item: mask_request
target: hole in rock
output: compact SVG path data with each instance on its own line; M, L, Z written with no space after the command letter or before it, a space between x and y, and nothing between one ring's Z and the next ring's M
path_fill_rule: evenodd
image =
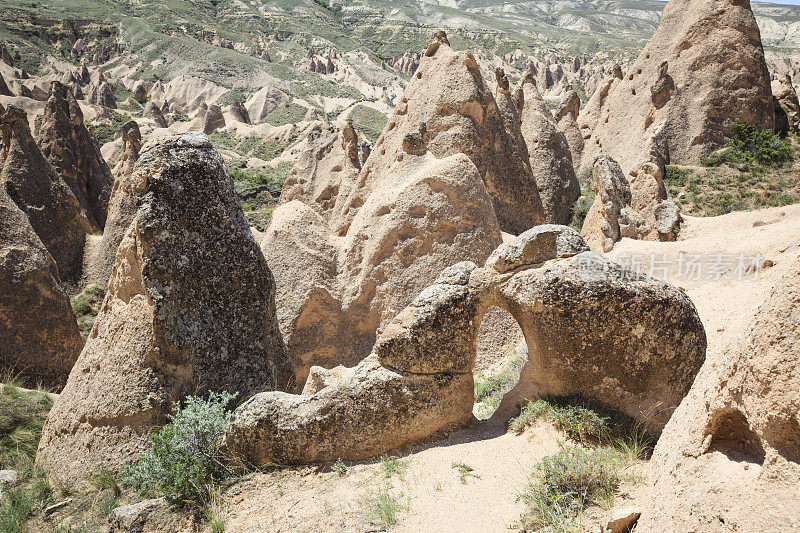
M516 386L522 368L528 360L527 348L521 328L511 314L504 310L493 306L486 311L481 322L476 341L476 364L474 372L475 386L475 416L480 419L488 419L500 404L504 395Z
M709 445L709 452L718 451L722 453L732 460L739 462L764 463L765 453L759 438L751 428L745 415L739 409L724 409L715 414L709 425L707 433L713 436Z
M787 419L782 419L770 433L774 436L768 439L771 446L782 456L789 461L800 464L800 424L796 416L791 416Z

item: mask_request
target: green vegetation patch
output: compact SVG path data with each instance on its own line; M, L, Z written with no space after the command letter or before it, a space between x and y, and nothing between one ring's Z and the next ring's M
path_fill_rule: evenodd
M85 342L93 327L96 317L99 312L101 305L105 295L105 289L97 284L93 284L86 287L82 292L71 299L71 305L77 321L79 330L83 341Z
M613 506L614 494L623 480L628 479L623 470L625 466L624 457L614 449L607 447L599 447L591 450L578 446L564 446L554 455L543 458L535 467L529 483L518 497L518 501L525 502L527 509L521 518L522 524L527 530L568 531L581 531L580 516L587 504L596 503L607 509Z
M733 135L728 148L703 159L703 166L717 166L723 163L736 164L754 163L774 168L783 166L794 158L794 153L790 139L783 139L769 129L759 129L754 125L736 121L733 126Z
M282 106L279 106L264 118L266 122L274 126L282 126L288 124L295 124L302 121L308 111L306 107L296 104L293 102L288 102Z
M35 456L46 417L53 404L52 398L44 392L23 390L13 383L6 383L0 391L0 468L14 470L18 473L18 482L7 491L0 504L0 531L14 533L23 531L28 520L36 513L53 502L52 491L46 476L42 470L34 465Z
M596 193L590 188L584 188L582 192L581 196L576 200L571 209L572 213L569 226L579 232L581 231L586 217L591 207L594 202Z
M487 419L492 415L500 404L504 395L512 389L518 381L520 373L527 360L524 356L512 355L502 369L498 372L490 375L480 374L475 377L475 416L479 419Z
M355 129L364 134L371 143L375 143L381 134L387 122L387 117L382 113L372 108L359 104L354 107L348 116L352 121Z
M141 454L135 461L125 463L120 471L123 485L133 487L144 496L163 495L172 506L203 509L211 503L214 492L219 485L231 472L222 459L221 440L226 431L232 411L228 408L234 398L230 393L212 393L207 398L195 397L186 398L183 406L175 406L175 414L169 416L170 422L149 439L149 449Z

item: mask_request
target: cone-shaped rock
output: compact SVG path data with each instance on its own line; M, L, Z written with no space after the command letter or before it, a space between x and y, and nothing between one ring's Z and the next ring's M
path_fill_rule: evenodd
M251 124L249 114L247 110L243 104L237 100L234 100L230 105L229 110L234 119L239 122L247 124Z
M0 96L14 96L13 92L10 89L6 83L1 73L0 75Z
M143 112L143 117L152 119L157 127L162 128L167 128L167 123L163 113L161 109L151 99L146 105Z
M789 133L796 134L800 133L800 102L797 94L793 86L791 78L788 73L771 82L771 86L774 98L776 117L776 129L784 133Z
M134 181L133 172L141 150L141 134L136 121L130 121L121 127L122 139L122 153L120 162L115 170L116 177L109 204L108 215L102 238L93 248L87 267L87 278L93 282L105 287L109 281L114 263L117 249L136 213L137 207L137 199L146 183L140 179Z
M598 94L598 100L602 100L599 116L587 142L580 167L590 169L598 155L606 153L618 161L629 180L642 164L656 158L661 163L699 164L703 157L726 145L734 121L740 121L771 129L774 125L770 77L765 60L759 29L748 0L671 0L665 7L658 30L623 77L614 77L606 95ZM597 110L590 104L585 112L597 114Z
M94 229L102 229L105 224L108 202L113 184L111 172L102 156L97 142L84 124L83 114L71 90L59 82L52 82L52 94L45 107L37 141L47 159L68 185L84 210Z
M51 387L58 388L63 385L83 345L68 297L61 287L56 264L31 226L24 212L11 200L4 188L0 187L0 370L5 375L17 376L29 387L42 383Z
M104 465L114 469L144 449L148 433L164 424L173 403L184 395L226 390L244 397L255 391L293 387L293 372L278 330L274 304L274 281L247 225L231 179L218 152L202 133L168 137L144 148L131 178L140 184L135 201L139 207L119 248L107 293L89 339L46 422L37 458L55 480L74 480Z
M565 136L559 129L553 116L537 88L532 74L528 73L524 78L520 88L521 96L517 97L518 104L522 102L521 131L527 145L532 172L537 184L547 222L555 224L567 224L571 216L571 206L580 195L580 188L574 170L570 150Z
M584 147L584 140L579 128L577 120L580 113L581 100L574 90L570 90L565 96L559 108L555 114L555 119L559 128L565 137L571 153L573 165L577 173L577 168L580 163L581 158ZM585 182L580 185L586 185Z
M32 227L56 262L61 280L75 280L80 277L85 237L91 230L91 226L72 192L47 161L30 134L26 112L11 105L0 118L2 134L2 147L0 151L0 183L11 198L26 215Z
M204 115L202 129L205 134L209 135L218 129L224 128L226 124L221 108L217 105L210 105Z

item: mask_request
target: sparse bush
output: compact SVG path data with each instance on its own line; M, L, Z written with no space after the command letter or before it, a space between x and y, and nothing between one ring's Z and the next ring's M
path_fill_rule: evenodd
M370 515L379 525L386 526L396 525L397 521L397 514L402 508L401 504L389 491L387 487L382 487L377 493L370 496L367 503Z
M601 447L591 450L578 446L563 446L555 455L544 457L535 467L530 482L517 499L526 503L528 509L522 518L523 526L533 528L552 528L557 531L569 531L575 528L580 514L588 503L598 503L607 508L612 507L614 493L624 478L623 472L624 460L620 453L611 448Z
M780 167L793 159L793 153L790 140L782 138L769 129L759 129L754 125L736 121L733 126L733 134L728 148L721 152L717 152L706 157L702 161L703 166L717 166L723 163L728 163L734 165L758 164L773 167Z
M685 170L673 165L666 165L664 181L667 186L683 186L687 183L689 176L688 172Z
M473 473L474 469L468 465L464 463L459 461L460 462L454 462L451 464L451 468L456 469L459 474L459 479L461 484L467 484L467 477L479 477Z
M576 200L572 207L572 214L569 226L579 232L580 232L586 217L595 199L595 192L591 189L584 189L581 196Z
M170 416L170 422L149 439L150 449L142 453L135 462L124 464L121 473L123 484L136 488L142 495L161 494L173 505L200 508L210 501L214 487L231 472L221 460L220 441L226 430L231 413L226 407L235 396L228 393L209 393L208 398L190 397L185 400L185 407L177 406L175 414Z
M343 477L347 474L348 470L346 466L340 457L331 467L331 470L339 475L339 477Z
M394 456L381 455L380 462L385 478L390 478L395 475L397 475L402 479L406 470L410 464L410 460L404 460Z
M489 418L495 411L502 400L503 396L515 386L519 378L520 372L528 359L523 355L509 355L509 359L505 367L497 373L489 376L480 375L475 378L475 401L477 405L475 409L476 418L483 419ZM512 353L517 353L515 349Z

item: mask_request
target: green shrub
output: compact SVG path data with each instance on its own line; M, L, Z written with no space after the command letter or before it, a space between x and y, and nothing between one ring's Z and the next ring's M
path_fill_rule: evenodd
M402 480L406 469L410 464L410 460L404 460L394 456L381 455L380 462L384 475L384 477L388 479L397 474Z
M676 166L666 164L664 181L667 186L683 186L687 183L689 176L687 171Z
M590 440L598 442L604 439L608 432L608 417L601 416L593 410L583 406L570 404L560 405L551 401L541 399L529 403L524 406L520 415L510 421L510 428L519 434L539 419L544 419L552 423L556 429L563 431L569 438L581 442Z
M595 199L595 192L591 189L584 189L581 195L572 206L572 214L569 226L579 232L580 232L586 217Z
M475 400L477 404L475 411L476 417L480 419L485 419L490 417L496 410L502 400L503 396L515 386L519 378L520 373L527 360L525 357L515 355L510 357L506 365L502 370L495 374L487 376L480 375L475 378Z
M387 488L384 487L375 494L370 497L367 503L370 515L378 524L385 527L397 524L397 514L403 508L400 502L392 496Z
M231 413L226 408L235 395L224 393L209 393L208 398L190 397L186 399L184 407L177 406L175 414L170 416L170 422L149 439L150 449L142 453L135 462L124 464L121 473L123 484L134 487L143 495L161 494L173 505L200 508L208 504L213 494L213 490L230 472L221 459L220 442L227 428Z
M793 159L793 153L790 140L782 138L769 129L759 129L754 125L736 121L733 126L733 134L728 148L723 151L712 154L704 158L700 163L704 166L717 166L723 163L727 163L735 165L759 164L771 167L780 167Z
M614 493L623 479L624 458L613 448L601 447L591 450L578 446L563 446L555 455L544 457L535 467L530 481L518 498L525 503L528 508L521 521L526 528L551 528L557 531L567 531L574 529L581 512L588 503L598 503L608 508L612 505Z

